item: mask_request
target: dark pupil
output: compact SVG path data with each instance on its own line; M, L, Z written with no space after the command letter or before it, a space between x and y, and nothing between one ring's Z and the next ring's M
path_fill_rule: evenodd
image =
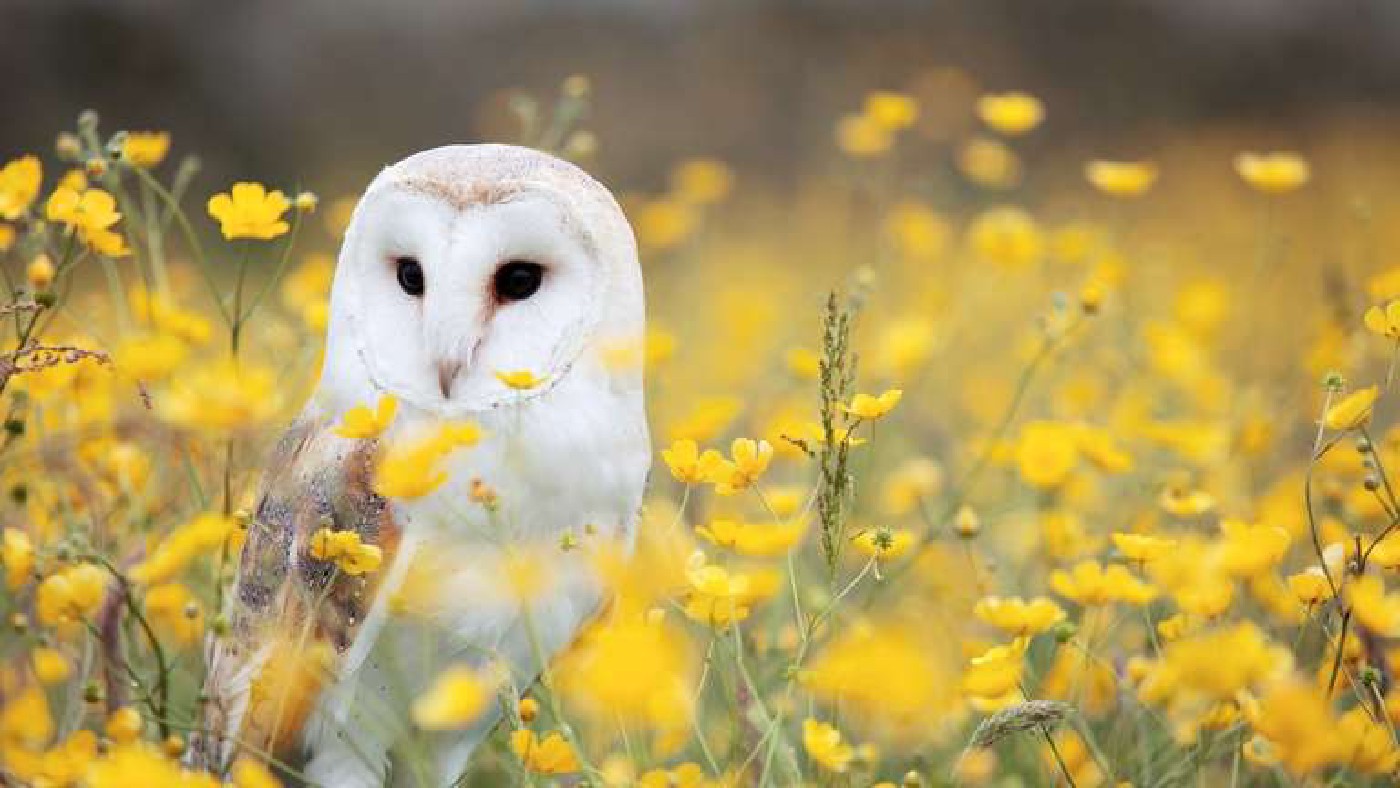
M420 264L413 258L399 258L397 262L397 281L404 292L411 296L421 296L424 291L424 278Z
M498 298L504 301L517 301L527 299L537 291L542 283L543 269L539 264L521 261L511 261L500 267L495 276L494 289Z

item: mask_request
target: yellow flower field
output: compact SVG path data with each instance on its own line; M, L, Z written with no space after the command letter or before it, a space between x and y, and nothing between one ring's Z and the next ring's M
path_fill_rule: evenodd
M1400 477L1396 361L1400 354L1400 285L1392 143L1357 132L1278 152L1237 134L1179 135L1127 160L1114 150L1076 162L1043 162L1033 141L1056 121L1056 106L1024 91L941 96L937 83L851 96L848 113L826 119L827 157L791 197L747 189L742 168L680 153L664 189L622 195L641 248L651 316L645 346L609 349L608 364L645 367L655 460L634 557L606 551L586 522L555 544L521 550L502 568L497 587L524 605L553 582L551 555L583 550L610 581L611 604L534 686L518 687L493 671L452 667L413 703L411 739L465 729L493 707L504 711L464 784L643 786L1385 785L1400 777ZM182 764L201 722L206 640L227 630L224 607L263 462L318 375L335 251L357 196L248 179L206 187L192 158L202 141L108 127L89 111L49 149L0 152L0 266L9 293L0 324L0 564L0 783L44 786L297 785L298 764L265 752L243 752L228 774L197 774ZM375 491L392 500L426 496L447 480L446 458L481 441L477 425L463 421L381 453L373 467ZM583 126L591 85L576 75L556 95L518 98L535 118L518 141L582 159L597 142ZM289 640L273 674L253 686L291 711L308 708L325 655ZM356 533L319 530L310 553L333 571L370 579L388 566ZM396 418L389 396L347 412L338 435L374 439ZM922 135L929 108L956 105L968 122L956 137ZM534 369L499 369L497 379L523 398L543 382ZM502 495L479 479L464 505L495 511ZM393 604L426 605L411 579Z

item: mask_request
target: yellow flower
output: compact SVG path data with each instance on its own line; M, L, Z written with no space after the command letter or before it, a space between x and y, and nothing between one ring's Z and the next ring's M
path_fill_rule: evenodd
M53 685L61 683L67 680L71 673L71 664L61 651L55 648L41 646L34 649L31 655L31 660L36 677L45 685Z
M1080 443L1076 430L1071 426L1053 422L1037 421L1025 425L1017 442L1015 457L1022 479L1031 486L1041 489L1053 489L1063 484L1077 465L1080 454Z
M1021 92L1007 92L1009 93L984 95L978 100L976 108L979 118L989 127L996 131L1011 136L1019 136L1032 130L1040 124L1044 116L1044 108L1042 102L1034 96Z
M123 142L121 152L122 158L134 166L147 169L157 166L167 155L170 144L170 135L166 132L128 132Z
M8 251L13 245L17 234L17 232L13 226L8 224L0 223L0 252Z
M1253 524L1230 518L1221 521L1222 541L1222 567L1231 574L1240 577L1257 577L1278 565L1287 551L1291 540L1287 531L1281 527L1262 524Z
M165 419L179 426L219 431L229 431L254 427L267 422L279 415L282 402L279 383L271 370L245 360L238 363L225 359L184 370L183 374L175 377L157 402L158 410Z
M777 575L770 571L732 572L720 565L707 563L704 554L697 551L690 558L686 570L689 587L686 597L685 612L691 619L719 628L728 627L731 623L746 619L755 603L769 596L777 589Z
M741 555L760 557L768 557L786 554L800 541L806 529L806 524L801 521L769 525L748 523L726 519L716 519L705 525L697 526L695 530L698 534L717 546L730 549Z
M1385 593L1384 582L1380 577L1373 575L1366 575L1348 582L1344 589L1345 598L1351 606L1358 621L1370 631L1385 638L1400 634L1400 595L1390 595Z
M952 673L953 665L946 661L946 652L932 647L918 627L857 620L833 630L834 638L812 661L809 668L801 676L802 683L817 697L867 718L898 724L907 731L927 730L929 714L960 705ZM900 676L900 691L891 693L889 680L893 676Z
M889 389L877 396L860 393L855 395L849 405L843 407L846 412L852 415L865 420L876 420L888 414L901 400L903 392L899 389Z
M348 575L357 576L376 571L382 563L383 555L379 546L363 544L357 532L348 530L334 531L328 528L322 528L313 534L310 546L310 554L314 559L332 562Z
M979 656L971 658L965 670L960 687L979 709L986 711L1002 708L1020 699L1020 684L1025 665L1024 658L1028 645L1028 639L1018 638L1010 644L993 647Z
M1371 306L1364 314L1364 324L1366 328L1375 334L1393 339L1400 340L1400 300L1392 300L1381 306Z
M1290 772L1302 776L1341 760L1344 756L1336 730L1337 723L1331 706L1320 689L1298 681L1290 681L1274 688L1261 700L1253 727L1277 753L1277 757Z
M545 775L557 775L574 773L580 769L578 758L566 739L559 732L551 732L540 739L533 730L521 729L512 732L510 738L511 748L527 770L533 773Z
M719 457L716 452L710 451L701 456L697 443L689 439L682 439L674 442L671 447L662 451L662 456L672 475L676 480L686 484L697 484L707 480L710 466Z
M1053 601L1045 597L1036 597L1030 600L1014 597L987 596L979 600L974 608L974 614L983 621L1014 637L1029 637L1046 631L1066 618L1064 610Z
M912 512L925 500L935 496L943 485L943 470L937 462L926 457L914 457L902 463L886 478L881 493L883 512L892 517L902 516Z
M314 192L306 191L302 191L297 193L293 199L293 204L297 211L304 213L311 213L315 211L319 204L319 197Z
M713 484L717 493L724 495L729 495L752 486L766 470L773 456L773 447L765 440L757 440L740 438L733 441L731 445L731 459L712 457L708 461L702 456L702 465L706 466L706 480Z
M906 200L895 205L884 219L884 233L902 255L910 259L925 262L937 259L947 246L951 231L946 220L921 202ZM812 376L815 380L815 352L813 352Z
M733 187L734 175L732 169L722 162L717 160L704 158L695 158L682 161L671 169L669 180L671 190L677 198L686 203L694 205L708 205L720 202L729 194Z
M204 628L204 616L198 601L186 587L178 583L166 583L150 588L146 593L144 602L148 618L157 631L181 646L196 643L202 637Z
M49 221L61 223L78 234L79 238L94 251L109 257L120 257L130 254L120 233L110 229L123 217L117 210L115 198L109 193L100 189L88 189L81 192L66 188L59 188L51 194L45 208L46 217Z
M41 253L33 258L26 269L26 278L31 287L39 292L48 288L53 281L56 274L56 268L48 255Z
M38 587L35 606L38 619L45 626L64 627L78 623L94 614L102 603L106 591L107 576L103 569L92 563L81 563L64 569L48 576Z
M8 162L0 170L0 218L14 220L23 215L38 196L42 178L42 168L38 157L28 155Z
M978 215L969 226L968 237L973 251L981 258L1008 268L1025 268L1038 261L1043 253L1044 241L1040 228L1032 217L1022 209L1010 206L1003 206L990 209Z
M131 706L125 706L114 711L109 717L105 724L105 733L112 741L120 745L132 743L139 738L143 727L143 721L139 712Z
M428 690L414 701L412 708L412 717L416 725L425 730L446 730L462 728L476 720L484 712L493 696L493 685L467 666L454 666L442 671Z
M836 139L839 148L850 157L860 159L877 157L887 152L893 144L893 138L889 129L867 115L859 114L842 117L836 126Z
M1310 167L1307 161L1298 154L1289 152L1257 153L1246 152L1236 156L1234 163L1236 171L1246 183L1258 191L1270 194L1282 194L1294 191L1307 183L1310 177Z
M918 118L919 110L917 102L910 95L889 91L874 91L865 96L864 115L879 127L892 131L903 130L913 125Z
M1288 586L1300 603L1309 607L1314 606L1330 598L1331 590L1326 577L1320 569L1314 568L1307 571L1288 576L1286 580Z
M1095 606L1117 601L1140 606L1148 603L1157 596L1157 590L1133 575L1123 566L1114 563L1105 567L1093 561L1084 561L1077 564L1068 572L1057 570L1050 576L1050 586L1058 593L1085 606Z
M1158 500L1159 505L1170 514L1182 518L1195 517L1209 512L1215 508L1215 498L1205 491L1197 490L1189 490L1175 485L1171 485L1164 489Z
M1358 428L1369 422L1374 406L1381 393L1375 385L1355 391L1330 407L1324 415L1324 423L1329 429L1343 431Z
M699 217L694 206L674 199L656 199L647 201L636 213L635 224L639 244L646 250L659 252L675 248L688 239L699 225Z
M543 383L544 379L537 376L530 370L521 369L510 371L498 371L494 373L498 380L509 388L517 390L527 390L535 388Z
M597 724L615 726L619 720L657 732L687 727L693 713L694 662L684 633L657 610L644 613L627 611L612 615L585 629L554 670L562 697ZM525 704L522 700L522 720Z
M375 489L380 495L391 498L416 498L428 495L447 481L447 473L438 466L454 450L476 445L482 433L475 423L448 424L436 433L425 437L392 445L383 453L376 466Z
M1126 162L1097 160L1086 163L1085 172L1086 179L1098 190L1108 195L1129 197L1142 195L1152 187L1158 176L1157 166L1150 162Z
M816 351L805 347L795 347L788 350L785 356L788 370L797 378L805 380L814 381L818 379L820 368L820 356Z
M1110 537L1121 554L1129 560L1139 564L1143 564L1158 559L1176 547L1175 540L1139 534L1114 532Z
M281 788L281 784L262 763L250 757L240 757L235 761L231 773L234 788Z
M229 193L220 193L212 196L208 202L207 209L210 216L219 221L224 238L228 240L243 238L270 240L285 234L291 228L282 218L291 205L281 190L268 192L262 184L251 182L234 183Z
M846 773L855 754L854 750L849 744L844 742L840 731L829 724L808 717L803 723L803 743L808 756L825 770L836 773Z
M959 148L956 161L960 171L969 181L985 187L1006 189L1017 185L1022 177L1022 165L1015 152L1005 143L1000 140L978 136L968 141Z
M343 416L340 425L335 428L335 434L352 439L369 439L379 437L393 422L397 409L397 400L393 395L384 394L379 399L373 412L366 406L358 405L347 410Z
M30 580L34 566L34 550L32 542L25 532L12 528L6 528L3 532L3 539L0 543L0 561L4 567L7 587L13 592Z
M163 538L144 561L136 565L131 572L131 579L142 585L153 585L167 582L172 579L190 563L198 558L217 553L234 532L236 523L234 519L220 514L207 512L199 515Z
M882 527L864 530L853 538L852 542L859 551L867 556L881 560L895 559L905 554L915 544L915 535L907 529L893 529Z

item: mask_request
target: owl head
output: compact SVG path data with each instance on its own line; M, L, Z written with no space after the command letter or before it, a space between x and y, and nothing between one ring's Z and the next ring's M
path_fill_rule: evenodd
M544 395L565 380L595 374L600 347L641 343L644 321L642 282L633 234L615 200L603 186L574 165L532 149L501 145L454 145L421 152L385 169L373 180L356 208L346 234L335 275L321 393L343 408L385 392L430 415L455 418ZM524 393L509 387L496 373L529 370L543 382Z

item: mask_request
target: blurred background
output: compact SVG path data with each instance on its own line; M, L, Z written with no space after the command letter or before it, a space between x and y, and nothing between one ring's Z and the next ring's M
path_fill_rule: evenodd
M590 168L623 189L655 189L677 157L707 154L732 163L752 186L755 177L789 188L804 168L831 155L830 123L871 88L919 90L954 79L970 97L983 90L1022 89L1045 98L1050 114L1034 145L1110 157L1151 156L1165 128L1227 125L1248 130L1257 144L1302 148L1342 117L1365 130L1392 127L1400 90L1400 4L1390 0L991 0L940 2L849 0L682 2L675 0L598 0L563 2L484 0L174 2L170 0L0 0L0 71L4 76L0 155L42 149L86 107L101 111L105 127L170 129L178 154L197 139L210 185L249 175L330 193L360 189L377 167L411 151L447 142L511 138L500 95L512 87L547 93L568 73L586 73L595 79L594 127L602 143ZM926 107L921 130L927 135L952 134L970 115L970 99Z

